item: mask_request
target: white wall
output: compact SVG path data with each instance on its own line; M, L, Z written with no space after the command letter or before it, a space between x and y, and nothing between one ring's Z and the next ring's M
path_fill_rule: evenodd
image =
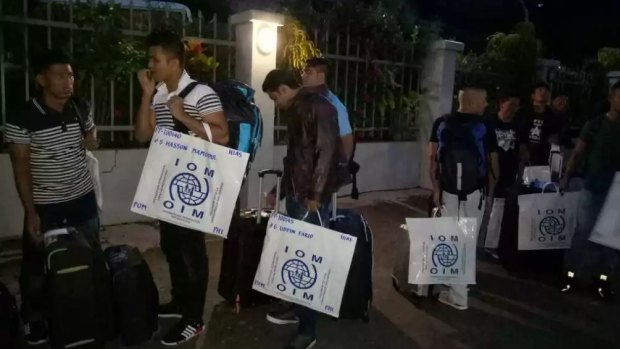
M355 160L362 166L358 176L358 187L361 192L418 187L420 171L420 160L418 156L418 145L414 142L398 142L394 143L358 143ZM104 197L104 210L101 216L103 225L128 223L148 220L147 218L134 214L129 211L147 153L147 149L135 149L131 150L105 150L94 152L99 160ZM0 239L21 235L23 220L23 211L14 184L9 156L5 154L0 154ZM282 159L286 151L286 146L276 146L274 152L274 167L282 168ZM341 195L350 195L350 186L341 190ZM273 184L266 184L265 192Z

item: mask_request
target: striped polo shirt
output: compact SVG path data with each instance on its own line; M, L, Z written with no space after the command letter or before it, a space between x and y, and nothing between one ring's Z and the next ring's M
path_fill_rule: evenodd
M63 203L73 200L91 192L94 188L88 167L83 142L83 136L76 111L71 103L66 103L63 111L59 112L47 107L41 100L33 99L24 104L9 115L6 126L5 137L7 143L30 145L30 165L32 177L33 195L34 203L38 205ZM86 102L75 99L75 105L82 115L88 116L84 129L89 130L95 126L91 113L90 107Z
M204 84L198 84L184 99L184 108L186 113L190 116L200 120L206 115L217 112L223 111L221 102L217 94L208 86ZM187 72L183 72L177 90L170 92L164 82L157 86L157 91L153 98L152 107L155 112L156 118L156 125L163 128L174 129L174 119L167 105L169 98L180 93L186 86L195 81L191 79Z

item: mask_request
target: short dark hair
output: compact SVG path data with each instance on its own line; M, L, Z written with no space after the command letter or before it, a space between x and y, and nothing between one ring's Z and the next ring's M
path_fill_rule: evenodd
M617 92L615 91L620 90L620 81L615 82L612 86L611 85L610 92Z
M326 58L322 57L314 57L306 60L306 66L314 68L320 68L323 72L327 72L329 67L329 62Z
M280 86L285 85L293 89L300 87L301 85L298 79L297 75L288 70L278 69L274 69L267 74L264 81L262 86L262 90L267 93L276 91Z
M58 50L47 50L35 56L32 59L32 70L35 76L36 75L43 73L53 65L58 64L71 64L71 60L69 56L63 52Z
M500 105L508 101L513 98L520 99L520 95L514 92L505 92L500 94L498 100Z
M175 32L171 30L165 29L152 31L146 38L146 42L149 48L150 47L160 46L165 52L169 54L173 57L178 59L182 68L184 66L185 58L185 46L180 36Z
M544 88L548 90L549 91L551 91L551 88L549 84L543 81L542 81L535 84L532 89L532 93L533 93L539 88Z

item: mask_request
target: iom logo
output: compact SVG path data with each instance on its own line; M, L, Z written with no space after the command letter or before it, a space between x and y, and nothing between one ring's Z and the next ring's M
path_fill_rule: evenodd
M303 250L298 249L294 251L294 256L286 261L283 265L281 271L281 278L282 282L277 285L277 289L281 292L285 293L289 293L295 296L298 290L303 290L303 300L313 301L314 297L311 289L316 283L318 275L316 264L322 264L323 260L323 256L318 256L314 254L308 256L311 261L304 261L306 254ZM284 250L285 254L289 254L289 248L287 245Z
M562 234L566 226L564 217L560 216L547 216L540 221L539 225L539 229L541 234L554 236Z
M205 178L203 185L197 177L191 173L185 172L177 175L173 178L170 184L169 191L171 199L174 201L175 195L183 204L190 206L198 206L205 202L209 193L209 187L208 182Z
M308 289L312 287L316 282L316 278L317 274L315 265L311 265L312 269L304 262L298 259L291 259L284 264L282 268L282 280L286 283L286 279L294 286L299 289Z
M203 204L209 196L209 185L208 178L213 178L215 172L208 168L199 171L198 166L192 162L185 163L185 167L180 165L180 158L175 161L175 167L183 167L181 172L172 178L169 185L169 200L164 201L164 208L177 211L183 215L187 206L195 207ZM193 208L191 214L192 217L204 219L204 211Z
M455 265L458 259L458 249L456 245L451 246L444 243L440 243L433 249L432 256L433 265L436 267L442 267L447 268Z

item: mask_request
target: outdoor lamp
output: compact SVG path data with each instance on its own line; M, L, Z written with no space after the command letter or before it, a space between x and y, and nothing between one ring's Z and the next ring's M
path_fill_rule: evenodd
M265 25L259 27L256 33L256 41L258 50L262 53L266 55L270 54L276 49L277 43L277 27L272 25Z

